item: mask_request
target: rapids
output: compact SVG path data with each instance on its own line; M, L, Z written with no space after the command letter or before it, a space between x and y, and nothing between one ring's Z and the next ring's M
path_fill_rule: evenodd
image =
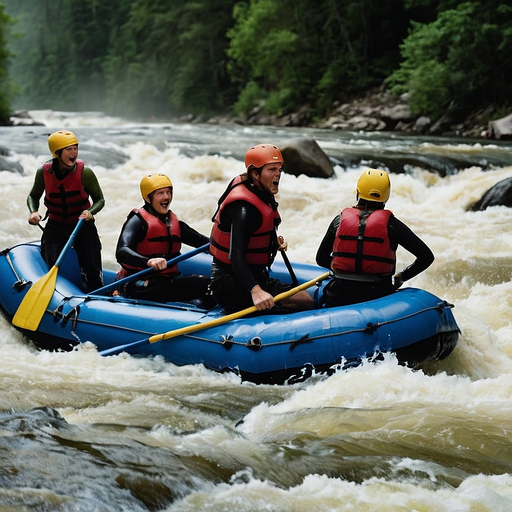
M90 342L69 353L38 352L2 315L0 321L0 510L17 511L255 511L477 511L512 511L512 210L497 206L478 213L465 210L494 184L512 174L512 145L454 139L425 139L316 130L257 127L128 123L94 113L33 112L46 126L1 128L1 145L12 151L9 157L21 165L22 172L1 171L0 233L1 249L41 237L38 228L29 225L26 201L36 168L49 158L46 135L61 128L73 129L80 141L79 156L95 171L105 194L106 206L96 217L106 268L117 269L114 252L120 228L130 210L142 204L138 184L145 172L166 172L175 184L172 208L180 218L207 235L217 200L232 177L243 171L242 156L250 145L301 136L313 136L335 164L336 179L324 180L283 174L278 199L283 220L278 232L288 240L290 261L314 262L316 249L331 220L342 207L353 204L355 184L362 169L383 155L405 165L405 172L391 175L392 191L387 206L431 247L436 257L434 265L405 285L424 288L455 305L454 314L462 331L458 346L448 358L415 371L397 365L393 357L327 377L317 376L294 386L259 386L242 382L234 375L213 373L199 366L177 367L162 360L134 358L125 354L102 358ZM398 269L412 262L409 253L398 249Z

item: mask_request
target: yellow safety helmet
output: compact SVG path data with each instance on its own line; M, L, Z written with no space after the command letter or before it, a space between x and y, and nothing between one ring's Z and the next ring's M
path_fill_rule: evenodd
M164 174L158 173L160 174L150 174L143 177L140 183L140 189L142 197L145 201L150 202L149 195L156 190L162 188L173 188L173 185L169 177Z
M282 164L284 161L281 152L278 147L272 144L261 144L250 148L246 153L245 158L245 166L247 170L252 166L260 168L267 164L277 162Z
M70 131L65 131L61 130L53 133L48 137L48 145L51 153L54 158L58 157L57 156L57 151L72 145L78 145L78 141L74 133Z
M357 183L357 190L358 198L369 201L383 202L384 204L389 199L391 186L389 176L387 172L382 170L367 168L361 175Z

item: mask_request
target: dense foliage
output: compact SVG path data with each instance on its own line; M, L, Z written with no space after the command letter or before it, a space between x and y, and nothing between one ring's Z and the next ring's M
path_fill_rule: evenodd
M9 33L10 18L5 12L4 6L0 3L0 124L5 124L10 114L10 106L9 99L11 95L11 84L8 73L9 53L7 45L7 37Z
M427 24L412 22L412 29L401 47L403 60L399 69L390 76L388 81L396 92L408 92L410 96L410 105L414 113L429 115L436 118L446 111L463 114L478 106L489 104L505 105L512 96L512 5L490 0L486 2L463 2L453 8L441 12L434 22Z
M454 0L334 0L108 0L2 0L21 37L9 39L14 53L10 73L21 90L14 103L25 108L46 108L66 110L100 110L124 116L165 117L187 113L208 115L233 109L237 115L244 115L258 105L268 114L280 114L306 105L312 115L323 115L335 101L343 101L369 88L386 85L397 94L408 92L414 113L437 117L446 112L463 114L490 103L506 108L512 97L512 82L507 78L512 75L512 8L507 0L480 0L465 2ZM5 39L4 21L0 16L0 70L5 69L1 35ZM6 97L6 91L0 88L0 106Z

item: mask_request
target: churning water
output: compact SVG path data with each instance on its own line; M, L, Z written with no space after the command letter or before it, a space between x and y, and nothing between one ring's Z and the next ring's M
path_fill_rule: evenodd
M399 162L409 161L405 173L392 175L392 194L387 206L431 247L437 258L432 266L406 285L424 288L455 305L454 313L462 332L458 346L448 358L415 371L399 366L392 357L328 377L316 377L291 387L244 384L234 375L213 373L199 366L177 367L160 359L138 359L125 354L102 358L90 343L70 353L40 352L0 316L0 510L11 511L260 511L512 511L512 209L495 206L479 213L465 209L495 183L511 175L511 146L450 139L421 140L417 138L263 127L155 124L133 124L100 116L38 112L46 126L1 128L1 145L9 149L21 172L0 172L0 249L40 238L40 230L28 224L26 200L36 169L49 157L45 138L54 130L70 127L80 139L80 155L99 177L107 204L95 219L102 239L104 266L117 270L114 252L120 228L130 210L141 205L138 183L147 172L165 172L174 181L173 211L196 229L208 235L217 200L231 178L243 171L242 157L250 145L303 136L313 137L337 165L333 180L283 174L278 199L283 220L279 232L288 240L291 261L313 262L318 244L334 215L354 202L354 187L362 168L383 156ZM411 254L398 251L399 269L411 263ZM427 168L413 164L420 156Z

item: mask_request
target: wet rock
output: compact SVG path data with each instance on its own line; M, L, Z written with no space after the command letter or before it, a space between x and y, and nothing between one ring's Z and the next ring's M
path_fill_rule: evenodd
M295 112L288 113L277 118L274 122L276 126L291 127L297 127L306 126L311 121L310 110L309 105L303 105Z
M25 175L23 168L19 162L8 158L4 156L0 155L0 171L4 171L15 172L23 176Z
M381 112L381 117L384 119L388 119L396 124L398 121L402 122L407 123L411 121L415 118L412 114L409 105L401 103L391 106L383 108Z
M427 131L431 124L431 119L428 117L424 116L420 116L415 122L413 126L413 131L421 133L425 133Z
M456 119L444 114L438 120L412 114L409 104L409 97L407 93L397 96L392 94L383 87L379 87L359 95L344 103L336 100L322 119L313 118L309 105L297 105L297 111L279 115L269 115L264 113L265 102L263 100L245 116L235 118L230 116L212 118L207 121L211 124L222 122L244 125L292 126L296 127L305 126L324 129L371 132L375 131L396 132L415 135L424 135L486 138L490 137L491 129L487 121L495 111L495 106L491 105L466 115L468 117ZM499 122L495 132L502 137L504 133L512 133L512 126L504 130Z
M44 124L40 122L34 120L30 115L28 111L24 110L13 113L10 117L9 120L12 126L44 126Z
M468 209L471 211L481 211L492 206L503 206L512 207L512 178L507 178L500 181L484 193L481 199L472 204Z
M284 171L288 174L297 176L302 174L310 177L329 178L334 175L334 170L331 161L313 138L299 138L288 140L277 144L282 152L285 163L284 167Z
M386 122L383 120L375 117L369 116L355 116L348 120L348 124L353 131L381 131L385 130L386 126Z
M512 139L512 114L497 120L489 121L489 136L498 140L505 139L509 140Z
M316 127L355 131L388 131L397 130L397 126L404 127L415 120L411 112L406 97L397 97L383 91L373 91L348 103L334 104L332 110L328 114L326 118L318 123Z
M46 427L63 428L68 425L64 418L61 416L57 410L47 406L37 407L26 412L22 412L4 413L0 414L0 428L7 431L16 432L34 433L36 431L41 431Z

